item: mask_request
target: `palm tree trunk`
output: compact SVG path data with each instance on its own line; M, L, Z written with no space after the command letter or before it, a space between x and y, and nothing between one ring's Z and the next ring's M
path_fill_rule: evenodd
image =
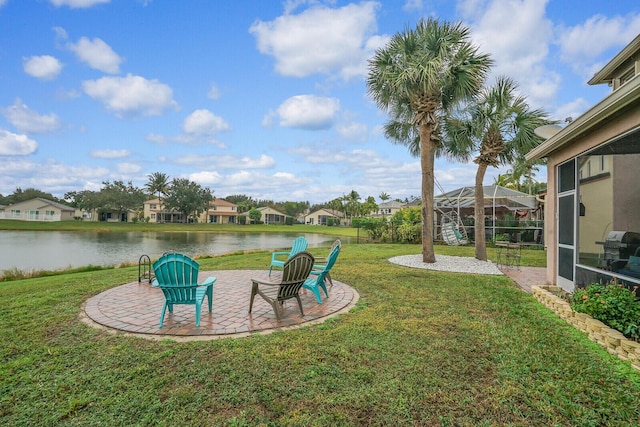
M478 260L487 261L485 224L485 212L484 201L483 180L488 166L484 163L480 163L476 172L474 194L474 227L475 249L475 256Z
M435 257L433 242L434 238L433 226L434 210L434 170L435 148L434 142L431 140L432 128L430 124L420 124L420 153L422 177L422 248L423 262L428 263L435 263Z

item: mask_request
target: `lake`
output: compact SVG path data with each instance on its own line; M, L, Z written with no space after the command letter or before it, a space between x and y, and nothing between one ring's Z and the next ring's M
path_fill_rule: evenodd
M41 270L56 270L90 265L115 266L125 263L137 263L141 255L148 255L153 261L167 251L181 252L192 257L219 254L243 250L289 248L296 236L303 235L309 242L309 247L329 246L337 237L310 233L224 233L194 232L71 232L46 231L0 231L0 271L15 268L22 271ZM347 244L350 238L341 238Z

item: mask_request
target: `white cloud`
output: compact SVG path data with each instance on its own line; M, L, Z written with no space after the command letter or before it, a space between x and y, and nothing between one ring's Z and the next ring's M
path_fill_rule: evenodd
M142 169L140 165L131 163L120 163L118 164L117 165L117 169L119 173L129 175L138 173Z
M406 0L403 6L403 10L408 11L418 11L422 10L424 6L422 0Z
M119 67L123 59L113 51L111 47L102 40L98 38L91 40L86 37L82 37L76 44L68 43L67 48L75 53L81 61L85 62L92 68L111 74L116 74L120 72Z
M557 92L560 80L557 74L547 69L545 65L549 52L549 45L553 39L553 24L546 16L545 9L548 0L469 0L459 4L458 8L464 17L471 22L471 36L482 52L490 53L495 62L492 71L494 75L507 75L513 77L519 84L522 93L529 98L532 105L548 105Z
M172 97L172 90L169 86L154 79L148 80L142 77L129 74L125 77L104 77L97 80L84 81L82 85L84 92L89 96L102 102L107 109L115 113L118 117L143 115L148 116L154 116L162 114L165 109L170 108L177 109L177 104Z
M286 100L277 108L277 113L279 117L281 126L294 128L316 130L330 128L333 124L340 109L340 101L335 98L320 97L312 95L297 95Z
M49 0L51 4L57 7L66 6L73 8L89 8L102 3L109 3L111 0Z
M212 171L201 171L203 172L194 173L189 175L189 179L192 181L205 186L219 183L223 181L223 177L218 172Z
M608 17L601 15L596 15L588 19L584 24L561 29L559 38L560 44L560 55L562 60L572 65L581 75L592 76L603 64L592 64L594 59L612 47L622 47L636 37L640 28L640 14L630 14L625 17L620 16Z
M183 127L185 133L199 135L211 135L219 132L229 130L231 126L222 118L205 109L197 109L184 120Z
M221 95L220 92L219 88L214 84L212 84L207 94L207 97L210 99L215 100L219 99Z
M93 150L90 155L95 158L110 159L118 159L127 157L131 155L131 151L124 149L117 150L109 149L102 150Z
M62 65L58 59L49 55L43 55L39 56L23 57L23 68L25 72L33 77L43 80L51 80L57 77L62 69Z
M56 114L41 115L30 109L18 97L12 106L0 109L0 113L5 116L8 121L20 131L30 134L37 133L44 133L54 131L60 127L59 119Z
M379 6L377 2L366 1L358 4L352 4L334 9L322 6L312 7L296 15L286 14L268 22L257 20L248 31L256 37L258 50L264 54L273 56L276 61L276 70L284 76L304 77L313 74L332 74L336 72L346 79L356 76L365 76L367 69L367 60L376 48L369 42L377 28L375 13ZM374 39L380 41L379 35Z
M4 156L27 155L34 153L37 149L38 145L36 141L30 139L25 135L15 134L6 130L0 129L0 155Z
M200 154L189 154L178 157L173 160L176 164L189 165L212 169L264 169L273 168L276 164L275 159L270 156L264 154L257 158L252 158L248 156L221 155L214 155L204 156Z
M561 120L564 120L570 117L574 119L578 117L592 106L583 98L578 98L564 105L559 106L553 116Z

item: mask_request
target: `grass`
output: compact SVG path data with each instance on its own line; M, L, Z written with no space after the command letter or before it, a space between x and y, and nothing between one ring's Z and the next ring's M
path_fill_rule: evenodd
M417 245L345 245L332 275L357 289L361 297L357 307L349 313L315 326L239 339L181 343L166 340L154 341L114 334L86 326L78 317L84 300L113 286L137 280L137 266L29 279L0 283L0 425L59 426L100 425L263 426L416 426L636 426L640 415L640 375L625 363L612 356L519 289L507 277L458 274L406 268L388 263L388 257L419 252ZM200 259L203 269L263 268L270 255L265 251ZM523 263L543 263L544 251L523 252ZM437 253L470 255L474 249L437 246ZM326 247L311 250L325 255Z

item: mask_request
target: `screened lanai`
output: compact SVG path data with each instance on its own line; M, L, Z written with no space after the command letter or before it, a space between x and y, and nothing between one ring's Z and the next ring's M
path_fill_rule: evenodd
M485 226L487 239L492 239L496 236L504 233L514 236L514 240L522 235L516 237L516 233L521 233L521 230L530 231L530 240L539 243L542 235L543 223L543 211L542 206L543 200L538 197L497 185L484 186ZM435 196L434 201L436 209L436 216L438 227L450 220L456 222L461 226L472 228L473 224L475 199L473 186L460 188ZM473 236L472 230L465 230L467 235Z

